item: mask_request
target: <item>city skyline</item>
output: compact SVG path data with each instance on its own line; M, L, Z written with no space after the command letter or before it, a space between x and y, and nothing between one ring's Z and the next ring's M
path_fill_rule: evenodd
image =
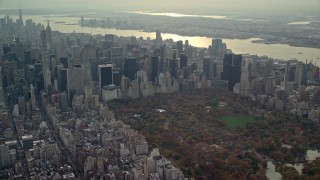
M320 59L320 22L318 16L301 12L291 16L262 16L230 15L220 16L198 15L185 15L188 11L180 13L151 13L144 11L123 11L91 10L91 14L80 7L96 7L106 5L107 1L92 0L91 5L86 1L69 0L67 6L60 0L50 6L49 1L30 0L10 3L17 8L0 11L0 179L62 179L161 180L226 179L230 180L249 179L289 180L294 179L318 179L320 166L320 69L317 63ZM177 0L171 3L167 0L161 2L120 0L116 2L109 1L109 8L115 8L122 3L127 7L156 7L160 9L169 5L173 9L181 4L181 8L200 8L200 13L207 13L201 8L216 1L202 0L196 2ZM245 0L241 6L234 0L226 0L219 8L227 7L229 14L236 5L241 12L245 12L245 6L252 3L250 8L257 10L264 5L267 12L272 6L284 4L289 11L302 5L315 6L316 0L305 3L293 1L289 7L286 1L279 4L275 1L259 4L251 0ZM9 1L0 1L1 8L9 7ZM240 51L233 45L232 40L239 43ZM252 53L241 53L253 48ZM232 8L227 3L234 3ZM78 9L72 12L71 7Z

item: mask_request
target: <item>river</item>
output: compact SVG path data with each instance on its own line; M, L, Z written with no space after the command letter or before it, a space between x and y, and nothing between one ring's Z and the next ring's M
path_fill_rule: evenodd
M243 54L257 55L262 56L268 56L277 59L289 60L293 59L297 59L304 62L306 60L310 61L311 60L315 63L320 64L320 49L315 48L297 47L293 47L288 45L282 44L271 44L269 45L265 44L253 43L252 41L258 38L252 38L250 39L223 39L229 49L231 49L234 53ZM92 35L101 34L114 34L118 36L124 36L126 37L131 36L142 37L145 39L149 37L154 40L156 33L154 32L145 32L137 30L119 30L115 29L94 27L95 28L86 27L82 27L79 25L80 17L72 17L60 15L52 15L48 16L44 15L23 15L24 20L29 19L33 19L34 22L39 23L46 24L47 19L51 21L50 25L53 31L59 31L65 33L79 32L82 33L91 33ZM212 39L207 37L200 37L182 36L175 34L162 33L163 39L173 39L174 41L183 40L183 41L188 40L191 45L198 47L207 47L211 45ZM17 16L10 16L14 19L17 19Z

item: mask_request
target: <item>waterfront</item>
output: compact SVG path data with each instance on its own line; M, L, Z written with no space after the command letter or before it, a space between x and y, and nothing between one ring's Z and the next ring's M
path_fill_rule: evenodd
M277 59L289 60L294 59L305 62L306 60L311 61L319 65L320 59L320 49L314 48L298 47L294 47L289 45L283 44L271 44L253 43L252 40L260 40L257 38L252 38L248 39L223 39L229 49L231 49L234 53L255 55L271 57ZM34 22L39 23L46 24L47 20L51 21L50 26L55 31L59 31L65 33L70 33L74 32L83 33L88 33L93 35L100 34L114 34L118 36L126 36L124 37L133 36L154 39L156 35L155 32L147 32L136 30L121 30L112 28L88 27L83 27L79 25L80 17L73 16L59 15L52 15L48 16L42 15L25 15L23 19L33 19ZM162 33L163 39L173 39L174 41L183 40L183 41L188 40L191 45L198 47L207 47L211 44L212 38L196 36L183 36L175 34ZM17 19L17 16L10 16L14 19Z
M173 13L159 13L147 11L127 11L126 13L138 14L143 15L162 16L177 17L191 17L202 18L219 19L230 19L230 18L226 16L216 15L193 15L189 14Z

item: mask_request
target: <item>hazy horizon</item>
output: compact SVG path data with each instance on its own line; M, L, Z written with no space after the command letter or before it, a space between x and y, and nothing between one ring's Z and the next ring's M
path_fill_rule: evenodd
M73 9L94 9L133 10L166 10L170 11L179 10L186 10L186 9L198 11L208 11L223 12L227 13L234 12L248 13L253 12L269 13L274 12L284 13L288 12L293 13L316 13L320 11L320 0L307 0L303 1L299 0L271 0L267 1L263 0L202 0L193 1L175 0L163 0L159 1L145 0L107 0L67 0L69 1L57 0L54 1L50 0L0 0L0 8L50 8Z

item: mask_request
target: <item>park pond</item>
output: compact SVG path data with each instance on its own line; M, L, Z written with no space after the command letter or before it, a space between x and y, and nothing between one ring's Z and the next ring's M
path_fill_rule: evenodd
M280 180L282 177L282 175L278 172L275 170L275 165L272 161L268 161L267 164L266 175L269 180ZM306 154L305 159L308 161L312 161L319 157L320 157L320 152L317 150L308 150ZM294 167L299 173L300 175L302 172L303 167L304 169L304 163L299 163L295 164L284 164L289 167Z

